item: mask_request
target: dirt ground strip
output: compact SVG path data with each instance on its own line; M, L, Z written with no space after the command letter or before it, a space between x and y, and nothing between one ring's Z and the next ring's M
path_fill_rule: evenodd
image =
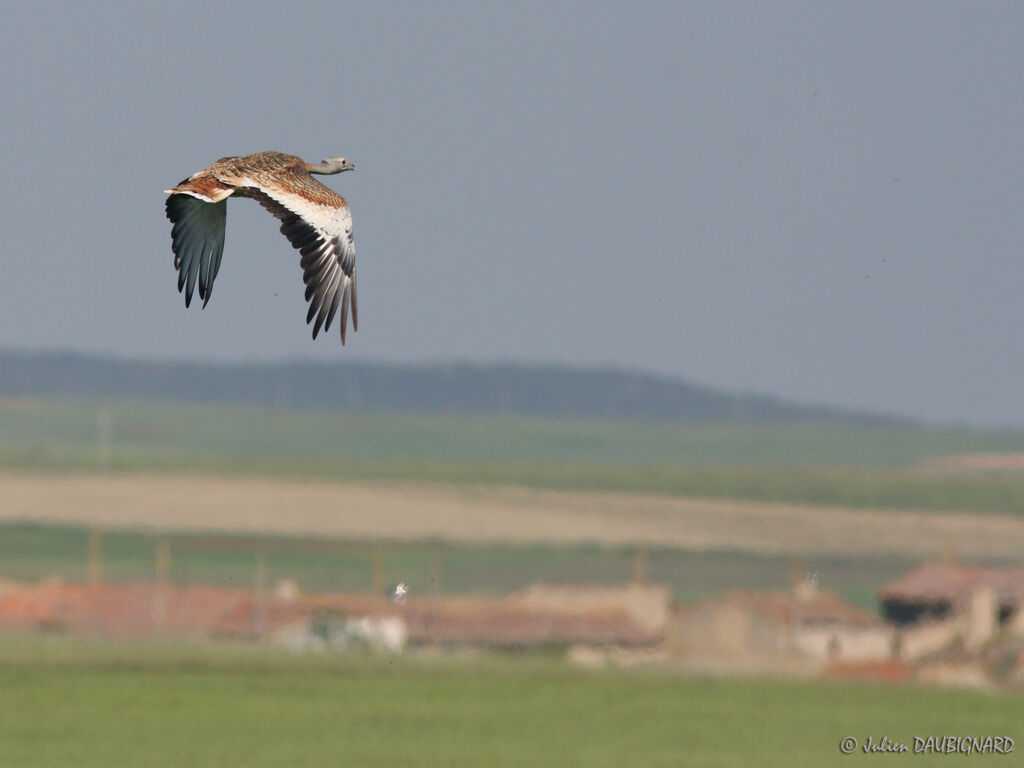
M330 536L340 538L444 539L465 542L521 542L627 544L644 543L690 549L736 550L761 553L942 555L950 546L962 557L1019 557L1024 548L1024 518L983 514L880 510L667 497L637 494L562 492L507 487L457 486L405 483L360 483L178 474L104 475L64 475L0 473L0 521L45 521L113 527Z

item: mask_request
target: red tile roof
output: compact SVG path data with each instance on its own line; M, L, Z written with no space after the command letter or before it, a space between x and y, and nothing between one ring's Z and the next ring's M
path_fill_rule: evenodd
M733 590L720 597L709 598L703 603L710 604L718 602L728 603L782 624L842 624L861 627L871 626L879 623L878 617L846 602L830 591L816 590L802 596L793 591L753 592Z
M933 604L945 603L961 604L967 601L974 590L985 585L995 590L998 601L1005 605L1016 605L1024 603L1024 567L987 568L946 561L925 564L911 571L902 578L883 587L879 592L879 599L884 602L924 603Z
M658 636L637 626L623 611L615 609L563 610L530 609L507 601L478 599L408 600L402 606L382 597L345 594L301 595L293 599L283 599L267 594L262 597L251 590L205 586L180 587L147 583L80 584L50 581L35 583L0 583L0 629L58 629L70 632L89 632L128 635L160 634L253 637L298 622L309 622L318 612L353 617L399 615L406 623L411 641L526 646L558 642L579 642L599 644L646 644L656 641Z

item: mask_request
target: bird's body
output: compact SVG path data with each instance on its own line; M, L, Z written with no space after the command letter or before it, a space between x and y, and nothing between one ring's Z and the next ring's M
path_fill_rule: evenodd
M352 165L342 158L331 158L317 165L308 164L297 157L276 152L262 152L257 154L222 158L167 191L166 213L172 224L172 246L179 275L178 286L189 306L196 283L205 306L208 301L223 253L227 198L231 196L249 197L257 201L281 222L281 231L300 252L308 303L307 323L315 321L313 332L314 339L322 328L328 330L340 304L340 337L344 345L350 307L354 331L358 324L355 283L355 259L351 217L346 200L311 177L310 173L331 174L353 169Z

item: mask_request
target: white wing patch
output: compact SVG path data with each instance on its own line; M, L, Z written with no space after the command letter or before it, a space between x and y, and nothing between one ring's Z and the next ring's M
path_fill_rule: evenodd
M312 335L315 340L321 328L328 331L340 305L340 337L344 345L350 306L354 331L358 329L358 319L355 284L355 252L353 242L351 214L346 206L336 207L318 204L300 195L253 183L245 191L282 222L280 230L299 251L305 286L305 298L308 303L307 324L315 320Z

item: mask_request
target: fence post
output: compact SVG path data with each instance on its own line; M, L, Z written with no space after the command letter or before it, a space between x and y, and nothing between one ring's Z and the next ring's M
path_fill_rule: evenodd
M636 547L635 551L633 580L634 584L641 585L646 582L648 549L647 544L641 544Z
M165 537L158 540L156 547L155 566L157 581L163 583L169 581L170 551L170 546L169 542Z
M441 591L441 557L440 550L436 547L431 550L430 571L430 580L433 592L435 596L439 596Z
M371 592L375 595L380 595L384 590L383 559L383 551L381 545L374 545L371 550Z
M157 583L154 590L153 618L155 628L161 630L165 628L167 616L169 568L170 562L170 543L165 537L157 540L155 558L155 569Z
M94 525L90 528L88 548L88 562L89 580L91 584L99 584L102 578L102 543L101 532L98 526Z
M256 594L254 619L255 623L254 629L258 637L263 637L266 630L266 566L265 547L261 544L257 551L257 556L255 586Z

